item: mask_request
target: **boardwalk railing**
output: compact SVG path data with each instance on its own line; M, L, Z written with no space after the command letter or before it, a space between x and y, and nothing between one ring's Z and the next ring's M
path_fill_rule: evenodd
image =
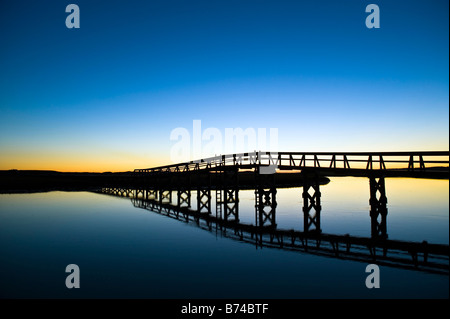
M302 170L308 168L312 168L327 171L349 171L353 170L374 171L397 170L410 173L419 172L425 172L437 167L449 167L449 151L423 151L421 152L352 152L348 153L310 152L257 152L223 155L182 163L151 168L133 170L138 173L173 172L185 172L201 170L221 170L227 167L235 167L241 169L250 169L265 166L270 166L282 170Z

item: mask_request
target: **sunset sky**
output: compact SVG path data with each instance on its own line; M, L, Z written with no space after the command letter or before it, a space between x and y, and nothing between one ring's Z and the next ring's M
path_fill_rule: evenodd
M123 171L171 163L170 152L176 141L170 141L170 133L179 126L193 132L193 120L201 120L202 128L215 128L222 132L227 128L278 128L278 151L376 151L449 150L449 4L447 0L391 1L343 1L231 0L209 1L184 0L120 1L39 1L3 0L0 5L0 169L35 169L67 171ZM366 16L365 7L374 2L380 7L380 29L368 29L365 24ZM80 7L80 29L67 29L65 7L74 2Z

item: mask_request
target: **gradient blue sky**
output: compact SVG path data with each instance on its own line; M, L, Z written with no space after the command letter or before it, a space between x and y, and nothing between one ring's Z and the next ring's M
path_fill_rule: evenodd
M203 128L214 127L224 132L225 128L278 128L278 149L289 151L348 151L449 150L449 1L377 1L289 1L283 0L161 1L39 1L1 0L0 5L0 169L52 169L66 171L121 171L170 163L170 151L175 142L169 140L172 129L184 127L192 132L193 120L201 120ZM379 4L381 16L381 29L367 29L365 7L371 3ZM65 6L74 2L80 6L80 29L67 29Z

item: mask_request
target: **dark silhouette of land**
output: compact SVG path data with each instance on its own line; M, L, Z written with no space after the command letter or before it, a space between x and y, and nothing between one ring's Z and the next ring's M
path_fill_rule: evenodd
M35 192L58 191L89 191L96 190L103 187L133 187L142 186L151 181L147 180L144 182L138 178L134 172L105 172L101 173L79 172L64 172L41 170L0 170L0 193L20 193ZM303 178L300 172L285 172L281 173L276 173L274 181L278 187L299 187L303 186ZM448 179L449 171L449 167L437 167L428 169L420 178L441 179ZM254 188L255 184L253 172L239 172L239 189L249 189ZM320 176L320 184L326 184L330 181L328 177L337 176L349 176L345 174L333 173L328 172L325 176ZM398 169L393 169L388 172L398 173L406 170ZM200 178L204 179L204 175Z
M152 168L123 172L86 173L28 170L0 170L0 193L49 191L56 190L94 190L105 187L157 189L171 190L181 186L187 189L224 187L231 189L253 189L257 186L294 187L303 186L305 179L318 185L327 184L331 176L351 176L383 179L396 177L448 179L450 174L448 164L449 151L425 151L421 152L350 152L346 153L276 152L259 152L223 155L212 158ZM264 173L274 162L278 170L275 175ZM391 164L401 168L391 168Z
M102 173L74 172L43 171L39 170L2 170L0 173L0 193L20 193L35 192L58 191L89 191L96 190L103 187L133 187L142 186L147 183L152 181L147 179L143 184L135 172L106 172ZM303 179L300 173L277 173L275 176L275 182L278 187L300 187L303 183ZM254 172L239 172L239 189L249 189L254 187ZM330 180L326 177L320 177L320 184L327 184ZM193 183L195 183L195 174L193 177ZM201 180L204 180L204 173Z
M67 191L72 191L92 190L102 186L115 183L119 183L131 176L131 172L115 173L105 172L107 173L75 173L51 171L31 170L4 170L0 172L0 192L5 193L35 192L60 190Z

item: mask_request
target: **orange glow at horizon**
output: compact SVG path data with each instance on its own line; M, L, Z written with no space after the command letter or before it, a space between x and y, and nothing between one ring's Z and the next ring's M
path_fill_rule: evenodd
M13 169L22 170L47 170L65 172L117 172L132 171L137 168L145 168L166 165L167 161L160 156L146 157L130 153L126 153L98 154L94 152L90 154L84 153L63 154L55 152L36 153L23 151L24 152L3 152L0 161L0 170L9 170Z
M131 171L137 168L147 168L175 164L170 159L167 150L160 149L149 152L136 151L135 149L131 148L127 150L119 150L93 147L88 149L59 150L51 149L38 150L34 149L26 150L19 150L15 149L3 150L0 157L0 170L9 170L13 169L24 170L48 170L66 172L116 172ZM385 161L394 160L401 160L403 163L386 163L386 169L403 168L407 168L409 157L405 156L398 158L390 156L384 159ZM350 168L366 168L367 162L367 156L349 156L350 164ZM328 167L331 160L331 156L319 156L321 162L321 166ZM444 161L448 160L448 156L440 157L424 156L424 161L434 161L432 160ZM447 165L440 163L428 163L425 167L442 166L449 166L447 161ZM379 169L378 156L374 156L374 161L373 165L374 169ZM342 156L339 156L337 166L339 168L343 167ZM313 165L313 158L309 156L307 161L307 165ZM419 168L419 157L415 156L415 167ZM356 159L361 162L352 162ZM299 164L298 158L295 164Z

